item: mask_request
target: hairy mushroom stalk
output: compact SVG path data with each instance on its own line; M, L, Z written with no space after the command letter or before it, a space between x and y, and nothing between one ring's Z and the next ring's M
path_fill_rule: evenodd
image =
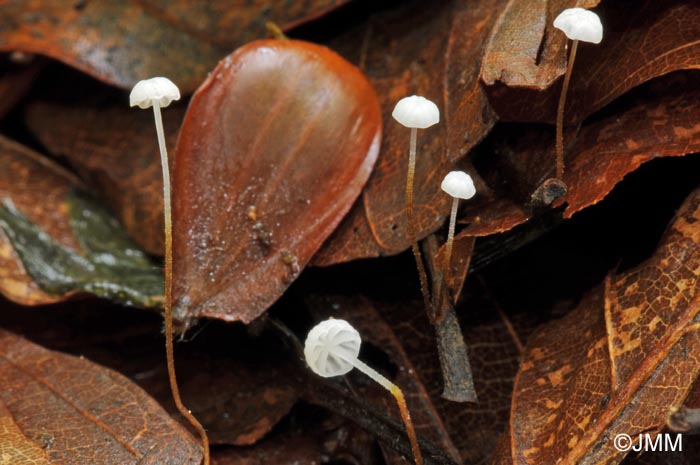
M420 285L425 307L429 314L432 314L432 308L427 277L418 242L414 213L413 194L417 146L417 129L425 129L438 123L441 118L437 107L432 101L420 96L413 95L402 99L397 103L392 113L393 118L402 125L411 129L405 201L406 205L406 213L407 231L411 241L412 249L418 270Z
M441 189L453 198L447 240L443 259L440 285L438 289L436 313L440 314L444 301L444 295L447 287L446 282L448 281L455 231L457 213L460 199L468 200L472 198L476 193L475 185L471 177L466 173L462 171L452 171L446 175L441 184Z
M358 359L361 343L361 338L357 330L345 320L331 318L318 324L309 332L305 342L304 353L307 363L311 370L320 376L326 378L344 375L356 368L378 383L392 394L396 400L410 442L416 465L423 465L423 459L405 399L404 395L400 388L375 370Z
M599 44L603 36L603 29L601 21L597 14L588 10L576 7L563 10L555 19L553 23L554 27L563 31L572 42L567 69L565 74L558 105L556 123L556 177L563 181L564 169L563 120L567 93L578 46L579 41Z
M165 250L165 268L164 272L165 290L164 318L165 322L166 355L169 380L174 401L179 411L192 425L198 432L201 438L205 465L210 464L208 435L202 425L184 405L181 399L177 382L174 361L173 335L172 298L172 234L170 178L168 158L160 109L166 107L173 101L180 100L180 92L176 85L168 79L163 77L155 77L150 79L139 81L132 90L130 96L130 107L137 106L142 109L153 108L156 129L162 167L163 179Z

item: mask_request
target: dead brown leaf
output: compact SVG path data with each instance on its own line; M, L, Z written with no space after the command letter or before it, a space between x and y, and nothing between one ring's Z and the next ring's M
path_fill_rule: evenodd
M177 463L198 465L203 457L198 443L153 400L143 391L120 374L79 358L47 350L4 330L0 330L0 442L0 456L4 463L20 464L115 464L134 465L142 463Z
M287 289L351 207L368 178L377 156L381 135L380 110L374 91L359 70L327 48L305 42L286 40L268 40L250 43L222 61L192 99L178 139L173 180L173 215L174 309L176 317L185 320L206 316L248 323L262 313ZM296 69L291 78L288 69Z
M42 54L64 62L108 83L128 89L139 80L154 76L166 75L175 82L184 93L191 93L204 79L208 71L234 48L249 41L268 36L264 25L268 21L275 22L285 29L321 15L345 3L348 0L308 0L283 3L264 1L232 4L226 0L199 2L188 0L169 1L159 0L138 1L134 0L116 2L108 0L86 1L62 0L58 1L24 0L4 5L0 17L0 50Z
M615 449L612 439L618 434L657 433L664 427L669 406L681 405L700 372L700 362L696 356L700 348L700 335L697 331L700 311L700 297L697 292L700 275L700 237L696 226L700 220L700 192L695 191L686 201L672 222L654 256L642 264L623 273L610 276L604 285L595 289L568 315L545 326L531 337L526 347L514 390L508 439L499 450L494 464L558 463L568 465L578 464L619 463L626 454Z

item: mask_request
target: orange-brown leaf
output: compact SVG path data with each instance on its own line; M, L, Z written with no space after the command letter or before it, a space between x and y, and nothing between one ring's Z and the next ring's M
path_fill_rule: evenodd
M618 433L635 437L641 433L656 433L664 428L669 406L681 405L700 372L700 335L697 331L700 312L700 235L696 226L700 220L700 191L695 191L686 201L671 224L654 256L642 264L623 273L610 276L605 284L595 289L567 316L544 327L531 338L525 349L512 400L509 439L496 456L495 464L557 463L565 465L607 463L618 464L626 454L615 449L613 439Z
M287 288L351 207L369 176L377 156L381 135L380 109L374 90L359 70L327 48L305 42L285 40L264 40L246 45L221 62L192 99L181 130L177 146L173 190L175 314L180 318L186 319L204 316L249 322L265 311Z
M4 463L82 465L88 463L96 465L155 463L199 464L202 456L198 443L152 399L145 392L118 373L101 367L83 359L47 350L7 331L0 330L0 458ZM10 459L19 455L18 460Z

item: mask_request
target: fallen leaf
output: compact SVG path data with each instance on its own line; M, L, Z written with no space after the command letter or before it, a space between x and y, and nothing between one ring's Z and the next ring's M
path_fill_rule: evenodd
M578 49L567 98L565 117L569 124L577 124L621 95L648 80L679 70L700 68L700 43L696 40L700 32L700 13L695 6L686 2L664 2L645 0L632 3L610 1L604 2L595 10L601 17L604 27L604 39L599 45L582 44ZM499 29L495 31L484 58L482 77L485 83L494 85L488 88L490 100L501 119L510 121L553 122L560 91L560 85L553 85L564 73L567 60L564 48L564 35L552 27L552 20L565 6L574 6L572 1L548 2L545 15L544 1L512 0L510 13L504 16ZM582 6L591 7L598 4L600 0L587 0Z
M72 175L29 149L4 138L0 138L0 251L1 275L0 290L7 298L26 305L37 305L63 300L79 292L87 292L128 304L155 308L161 304L163 283L160 270L140 251L131 243L119 226L101 207L80 190L80 183Z
M47 350L4 330L0 330L0 429L0 457L4 463L49 464L115 464L134 465L142 463L172 463L198 465L202 457L201 450L197 442L153 400L142 390L119 374L83 359ZM12 458L21 452L23 456Z
M700 238L696 226L700 218L700 191L695 191L688 198L675 217L655 253L649 260L625 272L610 276L603 285L596 287L569 315L546 325L530 338L524 352L513 395L509 435L497 454L494 463L558 463L563 465L604 463L617 465L626 454L615 449L612 438L621 433L634 437L641 433L656 434L664 428L669 407L682 404L700 373L700 362L695 356L700 348L700 335L697 331L700 311L700 296L696 293L700 272Z
M555 207L562 207L564 218L571 218L574 214L603 200L622 179L648 161L661 157L686 155L700 150L700 140L697 136L700 132L700 88L693 73L681 73L664 77L643 86L622 98L602 115L567 137L565 182L568 188L567 194L555 203ZM491 185L499 186L498 193L502 200L490 205L477 202L467 205L460 222L467 223L456 237L481 236L504 231L502 217L508 220L507 226L512 227L525 222L532 214L532 210L523 206L535 187L553 173L555 156L552 131L542 126L522 125L507 125L496 129L490 137L494 142L491 155L474 161L480 173Z
M267 36L265 22L272 21L286 29L323 14L345 3L348 0L305 0L301 2L285 2L259 1L232 5L228 0L217 0L204 3L187 0L170 1L158 0L114 2L107 0L80 1L68 0L55 1L23 0L5 5L0 16L0 50L42 54L61 61L108 83L124 88L130 88L139 80L153 76L166 75L177 84L183 93L190 93L202 82L211 68L234 48L249 41Z
M128 107L125 101L100 105L94 105L36 102L29 105L26 112L26 123L40 141L53 155L66 158L79 175L97 192L115 214L137 244L150 253L162 256L164 246L162 176L158 147L152 112L136 110ZM167 147L174 147L178 131L186 109L184 105L172 104L162 113Z
M327 48L309 43L287 40L265 40L246 45L221 62L193 97L178 138L173 179L173 213L174 311L177 318L187 320L205 316L248 323L265 311L285 291L350 208L362 189L376 160L381 134L380 110L372 87L357 69Z
M288 414L299 398L299 390L296 384L289 382L293 366L275 335L267 333L254 336L247 333L247 327L212 322L204 325L175 347L178 382L183 402L206 428L211 443L217 445L251 445L265 436ZM26 338L49 349L86 357L93 362L118 372L135 382L186 428L191 428L191 424L181 416L172 399L163 348L162 317L155 313L126 308L93 300L85 300L32 309L32 313L21 310L20 306L3 305L0 320L0 326L9 330L22 333Z
M392 119L391 112L396 102L402 97L413 94L422 95L438 103L444 122L419 133L415 185L415 216L420 238L425 237L439 228L449 213L450 199L439 189L439 182L489 131L496 120L479 82L479 62L484 44L506 1L481 1L467 3L457 1L440 0L429 3L414 1L369 18L369 25L355 29L333 41L332 45L348 56L353 56L375 87L381 100L385 128L380 158L361 199L314 260L315 265L324 266L360 258L397 254L410 246L410 241L405 232L405 192L409 131Z

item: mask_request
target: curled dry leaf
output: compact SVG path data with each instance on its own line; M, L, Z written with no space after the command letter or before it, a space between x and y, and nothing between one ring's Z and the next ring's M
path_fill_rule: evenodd
M80 190L80 182L71 174L34 152L5 138L0 137L0 277L0 292L11 300L27 305L37 305L63 300L79 292L88 292L128 304L149 307L160 306L163 286L161 272L146 256L131 243L119 226L101 207Z
M506 2L502 0L468 2L440 0L428 4L415 0L390 11L379 13L371 18L368 26L352 30L334 41L333 46L355 59L374 85L381 99L385 125L381 155L374 172L358 203L314 260L315 264L323 266L359 258L396 254L411 246L405 231L405 203L404 196L409 132L390 117L395 102L406 95L419 94L437 102L443 116L441 123L419 134L414 203L417 228L421 239L439 228L449 213L450 199L440 190L439 183L443 176L485 136L496 120L479 83L479 61L486 38ZM484 185L479 179L475 179L479 192Z
M554 205L564 207L563 216L569 218L576 213L603 200L624 177L644 163L659 157L686 155L700 150L700 89L695 71L667 76L647 84L619 100L610 111L571 134L567 141L566 170L564 179L568 187L567 195ZM490 184L502 186L499 194L502 198L492 205L467 204L461 221L468 224L456 237L479 236L501 232L502 222L492 220L499 215L508 220L511 227L525 222L531 214L530 210L522 207L533 188L549 176L553 170L554 148L552 130L542 127L507 125L491 134L494 141L493 153L475 162L480 173ZM478 207L485 208L483 212L478 211Z
M203 457L198 443L152 399L142 390L120 374L83 359L47 350L7 331L0 330L0 458L4 463L21 464L50 464L81 465L87 463L98 465L117 463L127 465L165 463L198 465Z
M162 176L157 142L153 130L153 115L148 112L139 112L128 108L123 101L119 104L94 106L38 102L29 105L26 114L26 120L29 128L54 156L65 157L83 179L104 198L106 203L115 214L137 244L150 254L163 255L163 209ZM172 104L162 113L167 146L174 148L178 131L186 109L184 105Z
M696 191L688 197L672 222L653 257L628 271L608 278L605 284L595 289L568 315L545 326L531 337L525 349L512 400L509 436L497 453L495 464L557 463L565 465L584 464L618 464L626 454L615 449L612 439L618 434L627 434L633 437L641 433L656 433L664 429L669 407L682 404L700 373L700 361L697 356L700 350L700 296L697 292L700 275L700 240L697 225L700 220L700 191Z
M174 309L176 317L186 320L202 316L249 322L266 310L287 288L351 207L368 178L377 156L381 135L380 109L374 90L358 69L327 48L305 42L286 40L263 40L246 45L222 61L192 99L179 136L173 180L173 213Z
M205 2L152 0L142 1L130 0L126 1L96 0L87 2L68 0L52 1L23 0L5 4L0 15L0 50L43 54L64 62L108 83L127 89L144 77L165 75L177 83L182 92L189 93L199 85L217 61L235 47L249 41L266 36L265 22L272 21L285 28L294 26L344 4L348 0L308 0L281 4L271 1L258 1L232 5L230 1L218 0Z
M631 3L610 1L602 2L596 11L602 18L605 30L602 44L579 46L567 98L565 117L570 124L578 123L629 90L651 79L678 70L700 68L700 43L696 40L700 33L700 12L692 2L643 0ZM503 120L553 122L560 89L552 83L564 73L566 64L563 33L552 28L552 18L565 7L570 6L575 2L555 1L544 10L545 1L512 0L509 14L504 15L499 28L495 30L485 56L482 72L484 82L492 86L488 90L491 103ZM587 0L583 6L592 7L600 0ZM540 5L539 11L533 11L532 3Z

